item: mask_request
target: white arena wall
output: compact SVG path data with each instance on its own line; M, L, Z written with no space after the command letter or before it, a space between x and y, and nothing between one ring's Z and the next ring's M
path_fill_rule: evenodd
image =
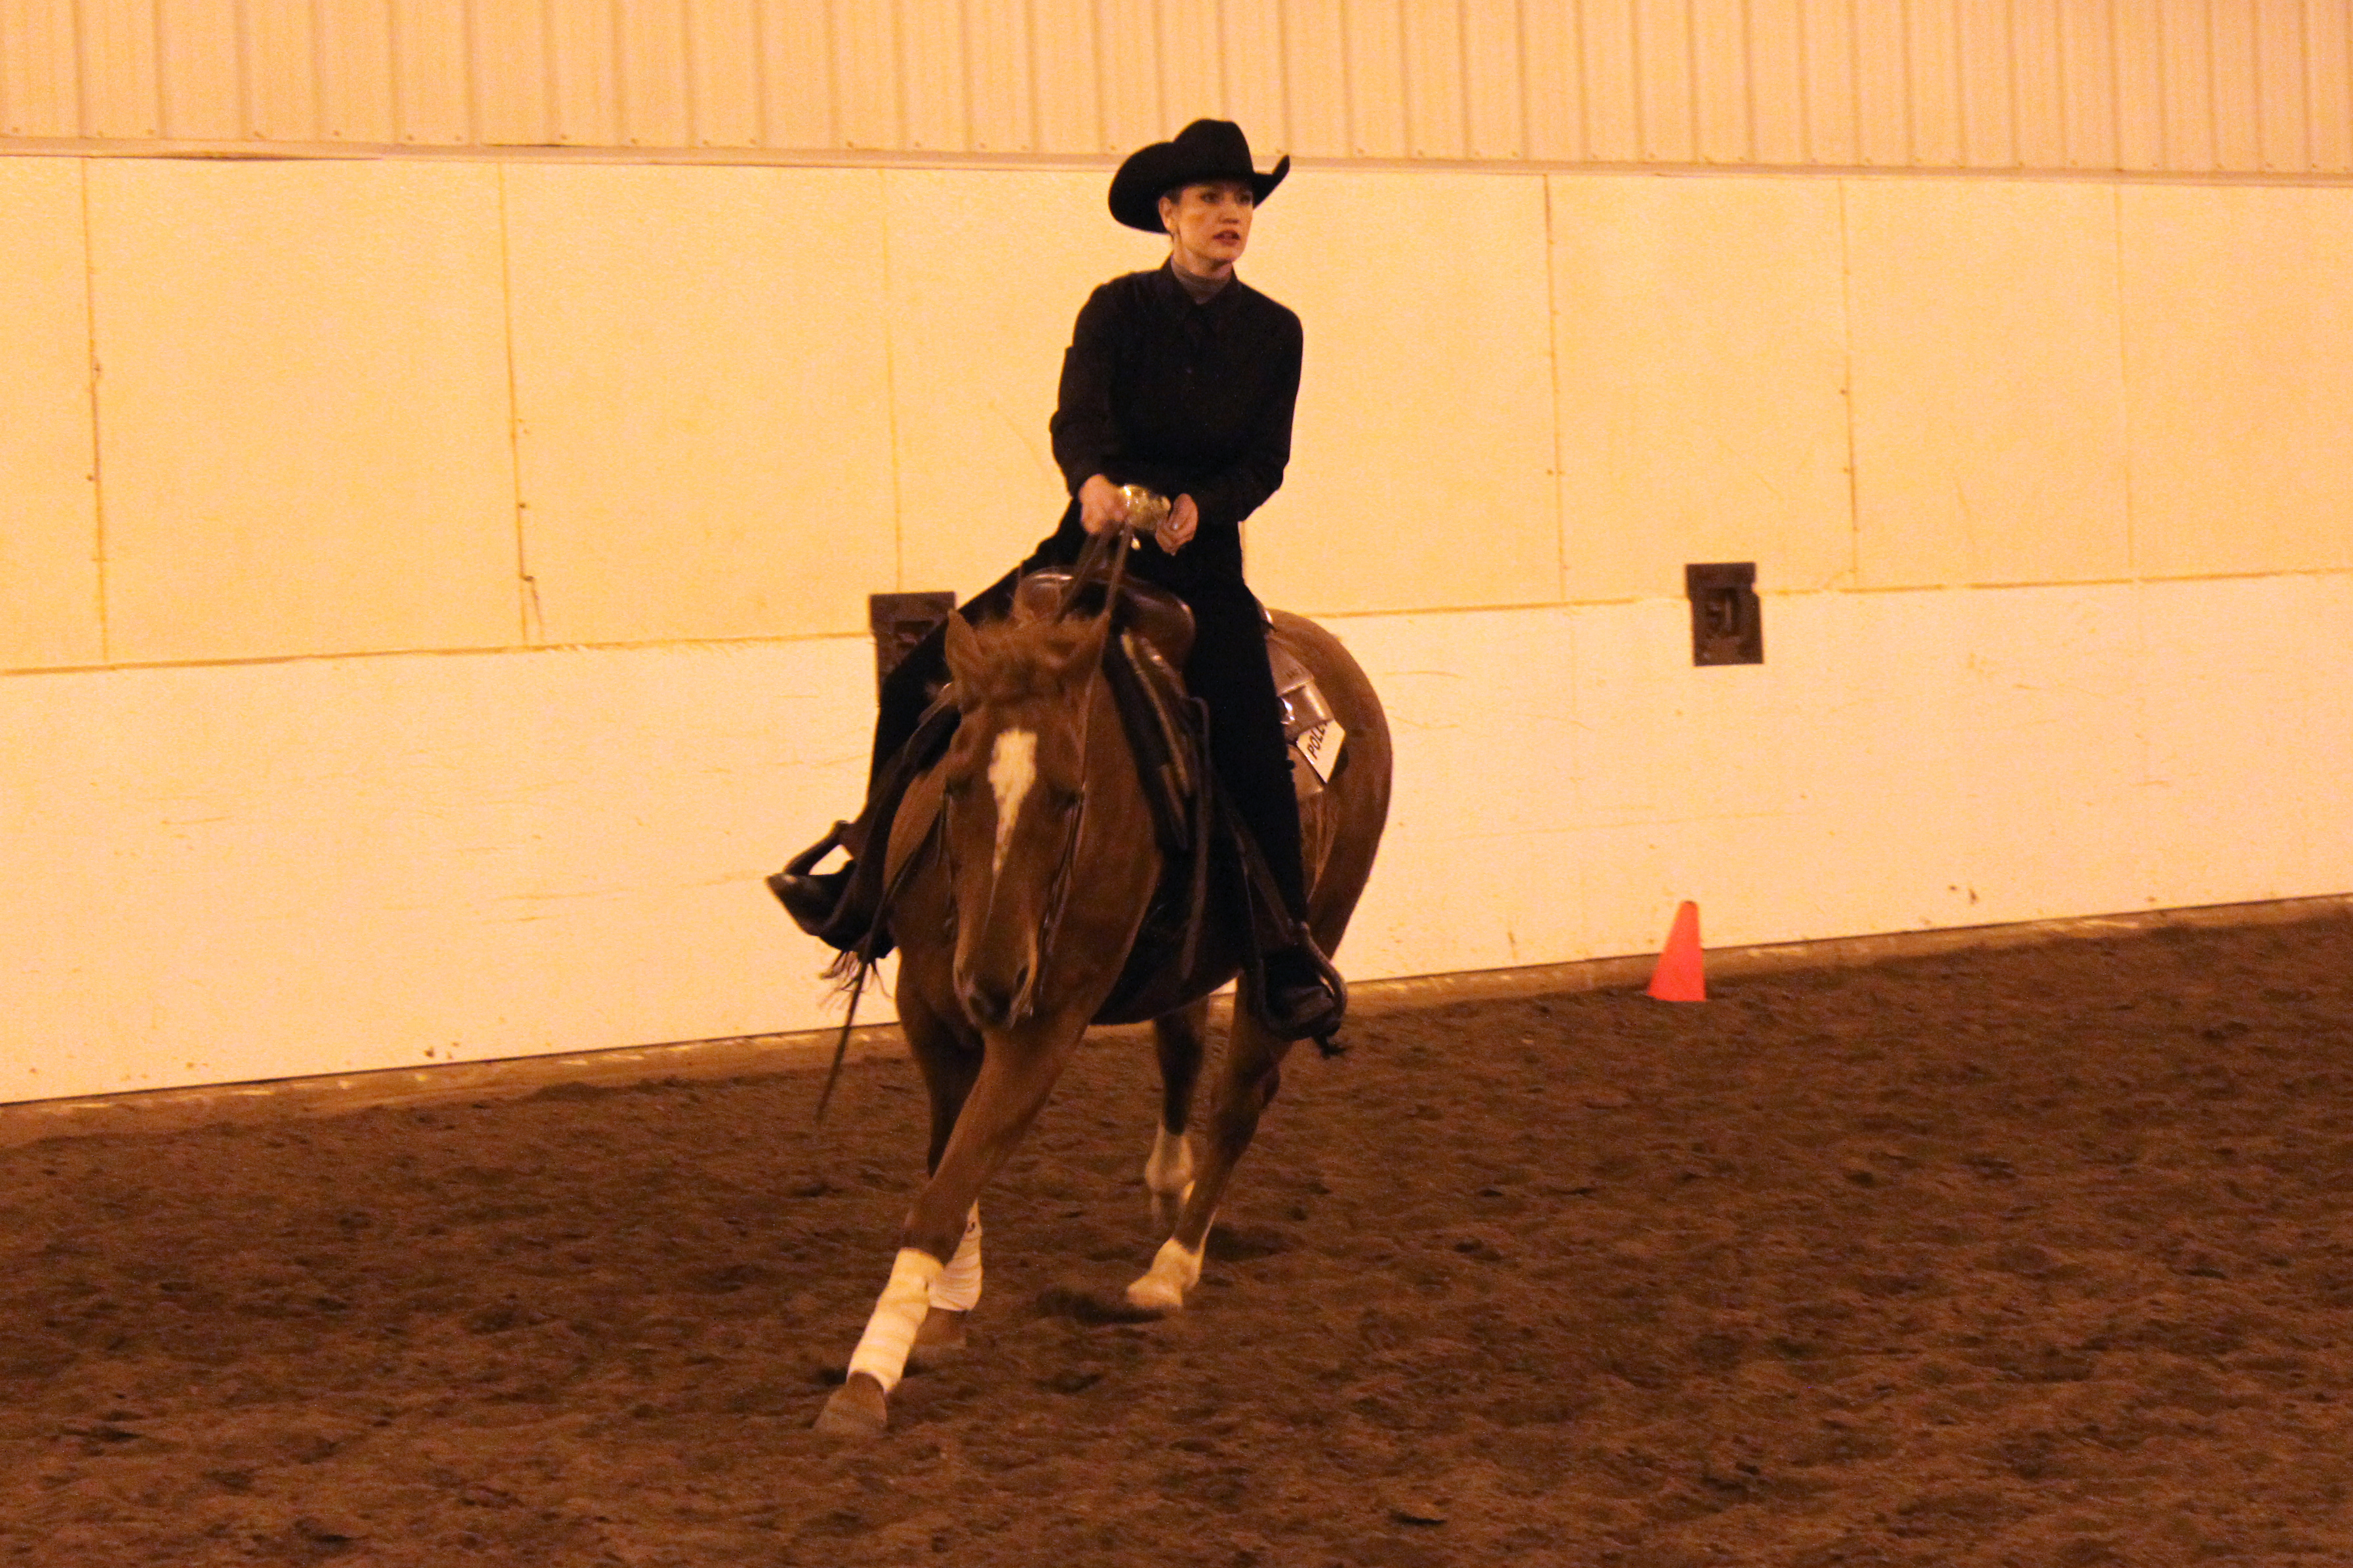
M1100 215L1103 170L806 169L426 158L269 163L0 156L0 515L1 1101L804 1029L827 1021L818 963L758 879L857 797L872 703L868 592L983 585L1050 522L1059 496L1043 435L1070 317L1092 283L1154 255ZM1245 274L1305 317L1309 359L1292 482L1250 527L1251 574L1267 600L1328 617L1383 689L1398 739L1397 809L1344 968L1361 978L1561 962L1651 949L1685 897L1719 946L2353 890L2353 190L2341 185L1971 176L1302 169L1267 207ZM1682 564L1754 560L1765 598L1765 665L1693 668Z

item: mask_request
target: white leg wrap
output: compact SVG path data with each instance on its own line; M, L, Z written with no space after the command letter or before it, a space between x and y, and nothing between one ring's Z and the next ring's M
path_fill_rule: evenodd
M944 1265L928 1254L913 1247L899 1250L889 1281L882 1290L860 1342L849 1361L849 1373L871 1374L887 1394L901 1380L913 1338L929 1308L932 1292L944 1270Z
M1126 1296L1136 1307L1170 1312L1182 1307L1186 1294L1198 1283L1201 1273L1202 1252L1184 1247L1173 1237L1162 1244L1148 1272L1127 1287Z
M966 1226L955 1253L939 1279L930 1288L930 1307L942 1310L965 1312L973 1310L980 1297L983 1279L981 1223L976 1202L969 1211Z
M1171 1134L1164 1125L1155 1130L1155 1142L1145 1170L1145 1184L1151 1192L1161 1196L1176 1196L1184 1193L1193 1179L1194 1169L1189 1143L1184 1137Z

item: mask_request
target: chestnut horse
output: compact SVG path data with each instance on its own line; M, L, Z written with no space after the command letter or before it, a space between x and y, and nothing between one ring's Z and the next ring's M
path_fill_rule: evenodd
M891 926L902 955L896 993L902 1027L930 1095L929 1177L902 1225L896 1260L842 1384L818 1418L819 1430L863 1436L884 1429L889 1394L909 1364L958 1348L981 1282L978 1196L1030 1126L1091 1022L1132 1021L1134 1015L1105 1015L1166 869L1151 809L1103 664L1112 617L1020 619L975 628L951 615L945 651L962 720L946 754L912 786L890 836ZM1187 1130L1203 1047L1208 993L1237 974L1247 938L1232 920L1208 920L1188 975L1148 987L1164 1088L1162 1114L1145 1172L1157 1222L1174 1226L1146 1272L1125 1288L1134 1310L1174 1312L1199 1279L1205 1242L1228 1184L1277 1087L1287 1047L1238 1005L1198 1172ZM1346 736L1325 788L1301 806L1311 929L1325 953L1335 951L1369 873L1388 811L1391 758L1386 719L1369 682L1338 641L1309 621L1276 611L1273 636L1305 664Z

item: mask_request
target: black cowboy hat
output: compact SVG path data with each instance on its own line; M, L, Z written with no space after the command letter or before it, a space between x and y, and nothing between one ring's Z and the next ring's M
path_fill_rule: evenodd
M1270 174L1255 173L1246 136L1235 122L1204 119L1190 123L1172 141L1153 143L1128 156L1115 174L1109 191L1109 210L1121 225L1157 235L1166 232L1157 212L1158 199L1167 193L1195 184L1229 180L1247 183L1261 203L1287 175L1291 161L1286 154Z

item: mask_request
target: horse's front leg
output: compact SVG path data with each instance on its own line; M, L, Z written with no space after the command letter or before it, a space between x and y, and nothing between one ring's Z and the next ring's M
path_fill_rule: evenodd
M1148 1272L1126 1287L1127 1300L1136 1307L1161 1312L1176 1311L1199 1278L1207 1236L1236 1165L1251 1141L1261 1116L1280 1088L1282 1062L1290 1044L1271 1037L1243 1006L1237 1006L1212 1114L1204 1161L1189 1190L1171 1236L1162 1244Z
M860 1437L878 1434L887 1426L888 1396L902 1378L922 1328L950 1283L947 1278L980 1192L1010 1154L1043 1106L1084 1025L1081 1020L987 1036L982 1063L930 1178L920 1192L903 1225L892 1272L850 1361L845 1384L831 1395L816 1423L818 1431Z
M926 1158L926 1173L936 1173L955 1124L971 1092L984 1059L983 1037L959 1016L946 1016L930 1007L921 984L910 984L903 974L900 999L901 1025L928 1092L931 1126ZM965 1317L977 1304L983 1284L982 1230L977 1202L968 1212L965 1232L942 1277L931 1292L929 1310L917 1330L907 1363L911 1372L934 1368L962 1352L966 1344Z
M1203 1060L1208 1004L1206 998L1153 1021L1163 1089L1161 1115L1144 1174L1151 1198L1155 1225L1163 1227L1173 1226L1193 1182L1195 1163L1187 1134L1195 1089Z

